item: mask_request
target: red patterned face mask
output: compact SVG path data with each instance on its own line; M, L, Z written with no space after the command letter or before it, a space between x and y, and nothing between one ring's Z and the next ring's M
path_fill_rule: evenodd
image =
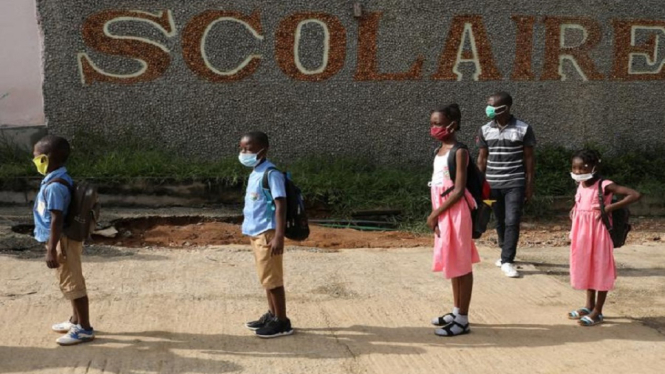
M450 125L446 127L432 126L431 129L430 133L432 137L440 141L444 141L450 138L454 131L449 131Z

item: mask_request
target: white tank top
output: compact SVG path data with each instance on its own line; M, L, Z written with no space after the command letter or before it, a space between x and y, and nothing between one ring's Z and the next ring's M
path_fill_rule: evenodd
M441 156L437 155L434 160L433 173L432 177L431 184L435 186L443 186L445 180L450 180L450 176L447 162L448 158L449 152L448 152Z

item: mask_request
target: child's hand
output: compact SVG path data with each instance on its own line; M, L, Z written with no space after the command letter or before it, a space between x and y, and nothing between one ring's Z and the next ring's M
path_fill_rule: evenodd
M574 212L575 212L575 208L573 207L570 212L569 217L571 221L573 220Z
M595 206L593 207L594 213L594 215L597 221L600 221L602 218L602 214L600 206ZM607 213L607 208L606 211Z
M275 236L268 245L271 247L271 255L274 256L278 256L283 254L284 248L284 237L282 236Z
M59 264L57 260L57 253L55 249L56 248L51 249L47 248L45 259L48 268L53 269L58 268Z
M438 224L438 216L430 215L427 219L427 225L430 229L436 233L437 237L441 235L440 234Z

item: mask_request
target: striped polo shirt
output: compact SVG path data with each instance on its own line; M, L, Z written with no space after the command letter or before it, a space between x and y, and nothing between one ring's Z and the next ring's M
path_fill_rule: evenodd
M525 186L525 174L524 147L532 147L536 145L536 140L533 130L531 126L513 117L511 117L507 126L503 130L497 125L496 121L492 121L482 127L480 130L476 140L478 147L488 149L488 156L486 172L486 178L492 189L501 189Z

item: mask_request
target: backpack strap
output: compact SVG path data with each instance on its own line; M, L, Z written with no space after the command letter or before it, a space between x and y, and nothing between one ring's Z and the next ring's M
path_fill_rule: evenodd
M598 183L598 196L601 214L601 219L604 225L607 229L611 231L613 228L611 223L610 222L608 213L605 211L604 194L604 189L602 185L602 184L604 180L600 176Z
M262 190L265 197L268 202L268 208L266 211L266 216L269 222L271 221L275 211L276 211L276 206L270 190L269 181L269 176L272 171L278 171L278 169L274 167L269 167L264 173L262 180Z
M48 186L54 183L57 183L66 186L70 192L70 194L73 194L73 186L67 181L61 178L54 178L45 185ZM43 192L43 198L45 202L46 200L46 187Z
M453 182L453 186L444 191L441 195L443 197L447 195L452 192L456 178L457 165L456 162L456 154L459 149L469 149L466 145L460 142L456 142L450 150L448 156L448 161L447 159L449 173L450 177Z
M453 145L453 146L449 152L448 160L448 164L449 174L454 185L450 187L443 192L440 196L445 197L453 191L455 187L456 173L457 169L456 160L456 154L459 149L464 149L468 150L468 147L464 143L458 142ZM466 201L468 205L470 210L473 211L474 209L466 198L465 196L461 197Z

